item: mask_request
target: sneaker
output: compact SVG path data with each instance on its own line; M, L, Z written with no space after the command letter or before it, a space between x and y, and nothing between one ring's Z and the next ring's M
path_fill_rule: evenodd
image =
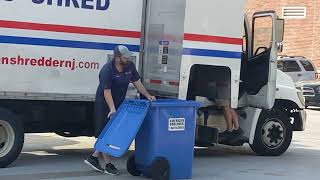
M227 130L223 131L225 132L219 133L218 143L219 141L220 144L226 141L231 138L232 138L233 135L232 132L231 132Z
M84 159L84 163L88 165L95 170L99 172L103 172L103 170L100 165L99 162L99 161L97 157L89 156L85 161Z
M244 132L241 128L236 129L238 130L233 130L232 133L234 136L241 136L245 133Z
M246 141L247 139L247 138L243 136L244 132L244 131L240 128L236 130L234 130L231 132L232 136L230 139L228 139L227 143L231 145L235 145L239 144L239 142L243 144L242 142Z
M105 168L104 173L111 175L119 175L119 171L117 169L113 164L109 163L108 163Z

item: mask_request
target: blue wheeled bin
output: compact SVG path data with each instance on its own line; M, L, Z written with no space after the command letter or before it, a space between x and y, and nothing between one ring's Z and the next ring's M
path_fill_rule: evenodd
M146 117L136 137L135 146L135 154L129 158L127 162L127 169L129 173L135 176L139 176L141 174L154 179L188 179L192 178L192 163L194 155L195 128L196 122L196 115L197 109L201 104L194 101L172 100L156 100L158 101L152 102Z

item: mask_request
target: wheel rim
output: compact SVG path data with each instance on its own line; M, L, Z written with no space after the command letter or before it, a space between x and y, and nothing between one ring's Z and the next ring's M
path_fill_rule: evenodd
M0 121L0 158L1 158L8 154L12 148L14 144L14 142L15 136L14 131L10 124L8 122L1 120Z
M286 134L285 127L283 123L283 122L278 119L272 118L274 119L269 119L268 121L264 123L261 133L262 141L264 145L271 149L275 149L279 147L283 144Z

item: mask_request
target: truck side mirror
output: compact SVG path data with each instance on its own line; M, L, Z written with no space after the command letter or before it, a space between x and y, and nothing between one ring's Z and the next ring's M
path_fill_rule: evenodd
M276 24L276 33L275 31L276 35L276 42L283 42L284 36L284 19L277 19Z

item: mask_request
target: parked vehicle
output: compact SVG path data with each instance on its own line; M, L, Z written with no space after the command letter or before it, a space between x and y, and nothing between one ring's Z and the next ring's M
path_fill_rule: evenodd
M238 111L241 127L247 140L233 144L239 146L247 142L258 155L279 155L285 152L290 145L293 131L304 131L306 119L302 98L290 77L277 69L277 54L282 45L284 26L284 21L278 18L274 11L259 12L248 18L245 15L245 0L230 1L208 0L197 1L193 0L133 0L101 1L76 0L70 1L1 1L0 12L0 162L0 167L5 167L12 163L19 155L23 146L25 133L37 133L54 132L63 136L92 136L94 131L93 106L99 70L108 60L112 59L113 49L117 44L124 44L134 53L132 58L140 72L144 84L149 91L160 97L186 99L204 99L205 105L201 110L208 116L215 118L216 113L210 113L211 108L217 106L210 100L216 98L221 83L227 87L223 91L231 106ZM217 141L217 132L212 136L207 134L207 128L197 128L197 142L204 146L214 145ZM201 127L208 127L207 117ZM222 127L211 127L216 130Z
M312 62L312 61L304 57L300 56L279 56L278 59L277 65L278 69L284 72L290 76L293 80L295 82L313 80L317 79L317 71L315 66Z
M313 81L305 81L297 83L296 82L296 86L302 90L304 98L305 98L305 105L306 109L308 106L316 106L320 107L320 82L319 80L315 80Z

